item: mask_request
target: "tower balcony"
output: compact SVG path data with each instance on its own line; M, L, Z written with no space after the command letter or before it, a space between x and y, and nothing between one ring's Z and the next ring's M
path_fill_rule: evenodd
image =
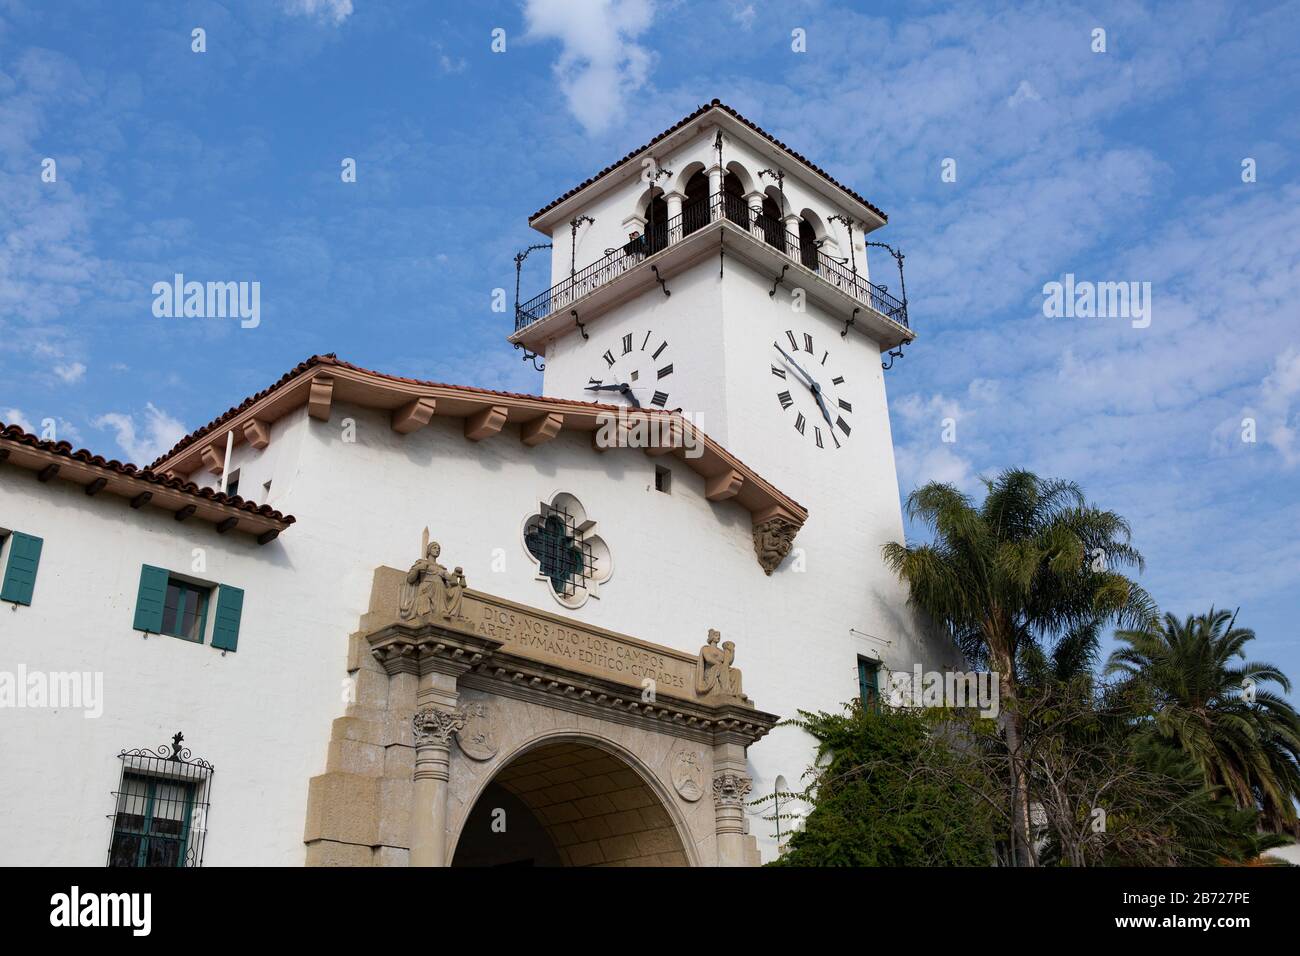
M516 304L513 342L536 351L575 317L584 320L666 279L716 250L739 255L773 279L773 295L778 284L801 288L889 349L915 338L910 328L906 303L858 273L855 266L822 250L821 243L791 232L783 221L750 206L743 197L724 190L686 204L679 215L646 227L645 233L616 248L607 250L604 256L532 298Z

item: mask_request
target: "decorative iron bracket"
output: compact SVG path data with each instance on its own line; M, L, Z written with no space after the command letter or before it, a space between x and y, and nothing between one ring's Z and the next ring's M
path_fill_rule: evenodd
M903 352L901 346L890 350L887 354L890 360L887 364L882 361L882 368L885 370L889 370L893 367L894 361L898 358L903 356Z
M536 360L539 356L537 353L533 353L519 343L514 343L514 349L523 349L523 354L522 361L531 361L535 370L541 372L545 372L545 365L544 363L539 366Z
M651 269L654 274L656 280L661 286L666 297L670 296L671 292L667 289L666 284L662 277L659 274L657 266L652 264Z
M584 340L588 340L589 337L585 329L585 325L579 320L577 311L572 309L571 310L571 314Z
M788 264L784 265L780 274L775 280L772 288L768 295L773 298L775 297L777 287L782 283L789 266Z
M847 336L850 327L854 325L856 318L856 316L860 310L860 307L855 307L851 316L846 322L844 330L841 333L842 338Z

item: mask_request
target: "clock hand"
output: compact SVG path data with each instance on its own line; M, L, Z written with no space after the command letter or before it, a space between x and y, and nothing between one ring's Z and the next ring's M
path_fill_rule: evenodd
M792 365L802 378L810 389L816 389L816 383L808 373L790 356L779 346L779 344L774 343L774 347L778 350L790 365Z
M821 387L803 368L776 343L773 344L782 355L797 371L804 380L814 395L824 419L833 430L834 425L825 402Z
M641 407L640 403L629 385L624 384L620 386L620 392L626 396L631 402L635 408L640 409Z

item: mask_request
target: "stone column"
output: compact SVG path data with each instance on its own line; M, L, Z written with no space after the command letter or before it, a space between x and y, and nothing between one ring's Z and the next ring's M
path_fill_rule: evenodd
M413 727L416 747L412 809L410 866L445 866L448 792L451 741L454 734L464 726L465 716L459 709L445 710L434 707L425 707L414 714Z
M707 170L709 182L709 189L710 195L715 197L722 192L724 174L722 169L719 165L715 164Z
M715 828L719 866L746 866L745 839L745 819L744 806L752 787L752 778L730 769L715 772L712 787L715 810Z
M801 218L797 215L790 214L784 217L784 226L786 233L785 237L786 251L795 261L802 261L802 252L799 237Z
M757 216L761 215L762 211L762 206L765 195L762 191L754 191L746 194L745 198L753 215L751 219L750 231L756 238L763 239L763 230L757 223Z

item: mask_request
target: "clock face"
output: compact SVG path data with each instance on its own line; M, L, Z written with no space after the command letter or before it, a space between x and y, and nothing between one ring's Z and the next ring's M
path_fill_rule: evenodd
M601 355L598 369L592 372L586 389L596 401L608 401L621 397L631 406L667 408L674 369L671 352L667 341L651 330L639 329L622 333L608 345Z
M818 449L840 448L851 434L853 405L849 399L845 378L836 367L836 362L827 349L816 344L813 333L800 330L788 330L773 343L770 369L771 381L781 412L795 431Z

